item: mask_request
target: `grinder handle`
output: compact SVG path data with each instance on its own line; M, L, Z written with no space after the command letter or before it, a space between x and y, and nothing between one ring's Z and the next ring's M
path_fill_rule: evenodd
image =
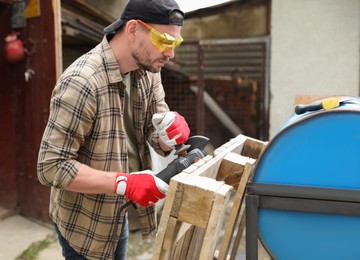
M316 101L309 104L300 104L295 106L295 113L298 115L302 114L306 112L312 111L316 111L321 109L325 109L326 110L338 107L340 104L341 103L338 98L327 98L320 101Z
M315 111L319 110L323 108L322 103L321 101L317 101L309 104L299 104L295 106L295 113L299 115L304 113L307 112L311 111Z
M169 164L166 168L159 172L156 176L168 184L170 183L170 179L181 172L200 159L205 157L206 156L205 152L201 150L196 148L196 149L192 150L188 153L182 156L177 157L176 159Z
M178 163L174 163L175 161L171 163L164 169L157 174L156 173L156 177L160 178L162 180L166 183L169 184L171 178L182 171L178 169L179 165Z

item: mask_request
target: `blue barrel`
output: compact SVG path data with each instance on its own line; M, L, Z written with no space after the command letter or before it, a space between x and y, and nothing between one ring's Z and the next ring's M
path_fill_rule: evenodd
M360 190L360 99L355 97L344 97L339 100L339 107L325 110L321 109L314 111L302 111L299 115L293 114L265 148L257 162L255 170L253 184L269 184L292 185L299 187L322 187L338 189ZM260 208L258 214L259 237L265 247L274 258L279 260L330 259L360 259L360 217L356 216L270 209Z

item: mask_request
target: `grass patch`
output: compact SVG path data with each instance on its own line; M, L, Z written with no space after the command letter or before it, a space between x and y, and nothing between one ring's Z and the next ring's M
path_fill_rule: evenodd
M55 235L48 235L44 240L38 241L33 243L19 256L14 260L35 260L40 251L44 250L45 249L52 243L55 241L56 241L56 239Z

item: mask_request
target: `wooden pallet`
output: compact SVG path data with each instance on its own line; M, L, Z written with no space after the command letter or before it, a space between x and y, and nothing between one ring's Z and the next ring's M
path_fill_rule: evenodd
M253 166L266 143L240 135L215 150L214 156L208 156L191 166L171 180L164 206L155 243L153 260L182 259L195 260L219 259L234 259L244 228L244 217L238 226L245 188ZM230 256L229 252L231 244L233 249ZM232 200L232 207L228 206Z

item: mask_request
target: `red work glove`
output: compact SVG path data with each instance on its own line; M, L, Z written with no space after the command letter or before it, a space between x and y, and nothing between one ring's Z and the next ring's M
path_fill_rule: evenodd
M187 141L190 134L190 130L186 121L185 122L185 118L176 112L169 111L171 112L159 113L154 114L152 118L152 122L155 128L159 134L159 136L164 143L165 144L170 147L173 147L178 144L183 143Z
M145 170L147 171L135 172L129 174L121 173L117 173L115 181L114 193L122 195L125 195L126 198L144 207L149 206L155 203L160 199L164 198L168 189L168 185L163 181L155 176L151 170Z

